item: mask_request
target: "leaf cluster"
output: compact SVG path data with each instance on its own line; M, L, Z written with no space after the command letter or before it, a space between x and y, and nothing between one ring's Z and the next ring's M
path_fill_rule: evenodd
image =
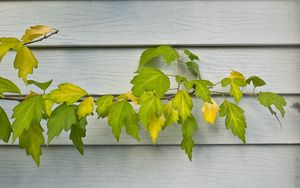
M253 85L253 96L278 119L276 109L284 118L286 102L284 98L274 93L260 91L257 95L254 89L267 84L259 76L251 76L247 78L240 72L232 70L229 75L215 84L201 77L200 70L201 61L199 57L187 49L180 49L165 45L154 48L147 48L141 55L138 69L131 81L132 86L131 90L119 95L103 95L97 98L89 95L87 91L78 86L71 83L61 83L53 90L47 91L53 80L42 82L27 79L28 75L33 73L34 69L38 67L38 62L33 53L26 45L40 40L44 36L56 30L51 27L39 25L28 28L20 40L15 38L0 38L0 61L10 50L15 52L16 56L13 65L18 71L18 77L22 79L28 88L33 85L41 90L37 91L31 90L13 109L12 118L8 117L4 109L0 106L0 139L8 143L12 134L12 142L18 140L20 147L25 149L27 154L39 165L42 152L42 146L45 142L43 131L46 129L47 139L47 146L63 132L68 132L70 139L80 153L84 155L84 148L83 139L86 135L86 128L88 124L87 117L96 114L98 118L106 118L114 136L117 141L121 140L122 131L124 131L134 139L140 141L139 135L141 127L148 132L154 145L158 142L159 134L171 126L180 126L182 135L181 147L191 160L200 115L193 112L194 102L203 102L202 108L204 121L210 124L214 124L217 117L225 118L225 126L238 138L246 144L246 131L247 125L245 113L239 104L244 95L243 88L249 85ZM151 66L151 62L162 62L168 64L183 64L191 72L187 75L168 75L157 67ZM10 98L6 93L21 94L20 89L13 82L0 76L0 98ZM227 92L218 92L213 90L217 84L229 90L229 94L234 100L227 96ZM223 102L217 103L214 98L214 93L220 93L224 98ZM178 88L170 88L173 82L177 82Z

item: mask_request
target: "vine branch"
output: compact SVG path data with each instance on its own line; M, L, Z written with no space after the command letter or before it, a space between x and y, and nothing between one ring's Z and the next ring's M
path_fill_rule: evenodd
M30 42L24 43L24 45L27 45L42 41L52 36L53 35L57 34L59 31L60 30L55 30L55 31L47 35L44 35L43 37L36 40L34 40Z

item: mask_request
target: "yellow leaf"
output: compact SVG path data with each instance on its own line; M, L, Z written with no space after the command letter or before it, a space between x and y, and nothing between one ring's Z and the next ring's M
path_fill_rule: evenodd
M212 99L212 103L205 102L203 105L202 109L204 116L204 120L209 123L211 124L215 124L214 123L216 119L217 114L219 110L219 107L217 103Z
M164 116L165 115L162 115L158 118L157 119L155 115L149 125L149 132L152 139L154 145L156 142L156 140L158 136L158 134L161 130L164 125L166 120Z
M27 86L27 75L33 73L33 69L38 67L38 62L37 60L29 48L25 47L27 46L20 45L19 50L18 48L17 54L14 61L14 68L17 69L18 69L18 77L23 79Z
M66 102L67 105L70 105L76 102L87 94L87 92L81 88L73 84L69 83L63 83L58 86L58 89L52 90L49 96L50 99L56 103L60 104L61 103Z
M133 95L131 91L130 91L126 93L118 96L118 100L129 100L133 102L134 104L138 104L138 98L137 97Z
M52 112L52 108L54 103L52 100L47 99L43 99L44 107L44 111L47 116L50 117Z
M165 127L173 123L176 123L179 119L178 111L173 107L172 102L173 101L168 102L164 107L164 115L166 119L164 126Z
M32 26L28 29L26 29L25 33L22 37L22 39L23 43L27 43L33 41L35 39L47 34L47 33L55 31L55 29L51 27L43 25L35 25L37 26Z
M241 79L245 81L245 76L241 73L237 71L233 70L232 70L229 77L231 79Z
M77 113L79 119L86 117L88 115L92 114L94 105L94 101L93 97L89 97L85 99L79 104L79 105Z
M189 93L184 90L179 90L181 91L178 91L174 98L172 102L173 107L178 111L178 115L180 116L182 121L185 121L191 114L191 110L193 106L193 103L191 98L189 94Z

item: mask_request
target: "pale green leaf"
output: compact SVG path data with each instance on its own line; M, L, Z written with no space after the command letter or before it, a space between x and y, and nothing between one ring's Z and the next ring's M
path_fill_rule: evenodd
M59 136L63 129L66 131L70 130L72 126L72 125L76 123L76 119L75 108L74 106L68 106L64 103L60 105L52 112L47 124L48 130L47 135L48 133L48 144L50 143L55 136Z
M13 132L13 142L18 137L33 124L35 125L40 123L41 119L42 119L43 105L43 100L41 95L32 95L34 96L29 96L23 101L14 107L13 112L12 118L16 118L12 124Z
M138 132L139 128L139 126L137 122L138 121L136 112L134 110L128 101L124 100L122 100L112 104L109 110L108 117L108 124L112 127L112 131L117 141L119 141L121 131L123 126L127 126L126 127L127 134L131 135L135 139L139 140Z
M179 119L178 111L173 107L172 101L170 101L165 105L164 106L164 110L163 110L165 118L166 119L165 124L163 128L172 124L173 123L177 123Z
M20 90L14 83L7 79L2 77L0 77L0 93L8 92L11 93L16 93L20 94Z
M225 124L227 129L229 129L230 128L234 136L236 136L245 143L246 142L245 137L246 128L247 128L245 115L244 114L244 110L235 104L225 100L220 107L219 116L222 117L226 117L225 120Z
M131 84L133 84L132 91L132 92L135 96L139 96L143 94L144 92L149 91L155 91L158 95L162 96L169 90L170 86L170 81L168 77L162 72L159 70L155 68L150 67L146 67L139 70L137 75L131 80Z
M178 111L178 114L181 119L182 123L183 122L191 115L191 110L193 106L193 103L191 98L189 94L184 90L179 90L175 96L176 97L172 100L172 104L174 108Z

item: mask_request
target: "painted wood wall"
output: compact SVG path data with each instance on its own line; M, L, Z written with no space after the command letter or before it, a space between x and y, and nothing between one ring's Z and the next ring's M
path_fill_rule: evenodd
M89 119L84 158L80 156L68 139L67 134L55 139L52 146L44 147L41 167L37 168L31 159L25 155L25 151L14 145L0 145L0 187L179 187L279 187L300 187L300 109L291 107L300 102L300 0L217 0L181 1L177 0L153 1L136 1L130 0L114 1L6 1L0 0L0 36L20 37L25 28L31 25L41 24L50 25L59 29L59 34L32 47L40 63L40 67L31 78L43 81L55 78L53 88L59 83L65 81L77 84L94 94L119 93L128 91L131 87L129 82L138 64L139 55L146 47L161 44L171 44L180 47L187 47L199 54L202 60L200 66L203 77L215 81L226 76L231 68L249 75L256 74L264 78L270 84L261 90L282 93L287 98L286 117L282 121L282 131L274 118L253 99L245 98L240 105L245 108L248 125L246 145L241 144L224 126L223 119L218 119L216 126L208 126L198 115L199 130L196 136L196 145L193 155L193 162L189 162L185 154L179 147L181 134L178 126L173 126L158 139L157 146L152 146L148 135L141 130L141 142L136 142L125 134L121 135L121 144L116 142L105 120L93 118ZM9 54L0 65L0 75L8 78L22 85L11 65L13 54ZM0 101L0 105L10 113L14 102ZM201 102L195 105L195 113L201 113ZM170 67L170 71L177 71L175 67ZM27 88L21 87L25 93Z

